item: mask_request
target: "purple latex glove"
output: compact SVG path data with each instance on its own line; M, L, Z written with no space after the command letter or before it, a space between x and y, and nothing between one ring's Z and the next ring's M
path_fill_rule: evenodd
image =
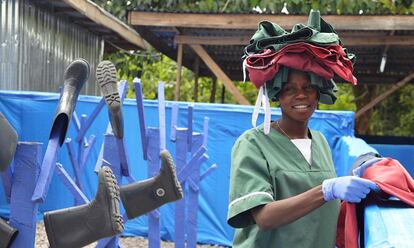
M324 180L322 184L322 189L325 201L330 201L336 199L338 199L353 203L357 203L364 199L371 190L380 191L380 188L373 182L369 180L355 176L343 176L345 177L340 177L329 179Z

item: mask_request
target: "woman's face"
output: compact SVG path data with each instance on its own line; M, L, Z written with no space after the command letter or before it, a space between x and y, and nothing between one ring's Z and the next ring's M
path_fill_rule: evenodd
M311 85L310 80L307 73L295 70L291 70L289 75L288 82L284 86L279 97L280 107L281 107L284 118L288 118L293 120L303 122L308 120L316 109L318 101L318 89L314 86Z

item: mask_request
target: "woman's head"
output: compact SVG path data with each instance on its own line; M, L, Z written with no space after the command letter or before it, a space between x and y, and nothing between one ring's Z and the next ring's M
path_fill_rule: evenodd
M311 82L308 73L301 71L291 69L287 81L283 86L279 96L279 100L280 106L282 110L283 117L286 118L297 121L307 121L315 111L318 103L318 97L319 91L317 87L311 84Z

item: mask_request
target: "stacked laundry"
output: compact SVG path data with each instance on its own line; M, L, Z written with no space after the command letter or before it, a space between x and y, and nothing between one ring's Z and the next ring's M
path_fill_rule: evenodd
M265 107L265 133L268 133L270 126L270 114L269 99L277 102L283 84L287 82L290 69L293 69L308 72L311 83L319 89L319 102L327 104L333 104L336 100L335 92L338 90L333 79L336 76L354 85L357 83L357 79L353 76L353 65L355 61L355 55L347 52L333 27L322 19L319 11L311 10L307 25L300 24L296 24L290 33L286 31L276 24L266 21L260 22L258 29L251 39L250 44L246 46L244 50L243 62L244 74L247 69L250 79L259 91L259 95L256 103L255 112L252 120L253 126L256 126L256 121L258 114L258 110L261 104Z

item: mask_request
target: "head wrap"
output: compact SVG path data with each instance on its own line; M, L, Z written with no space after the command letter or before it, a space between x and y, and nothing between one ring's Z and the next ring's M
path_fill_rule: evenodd
M286 31L276 24L266 21L260 22L258 29L251 39L249 44L244 48L243 65L244 81L248 70L249 78L259 91L259 92L252 118L252 123L255 128L260 105L264 106L265 117L264 130L266 134L270 132L270 107L269 100L278 101L281 90L283 86L288 80L290 69L304 71L308 73L311 83L319 89L319 102L327 104L333 104L336 100L335 92L338 90L333 79L335 75L355 85L358 80L352 75L355 55L347 52L333 27L322 19L319 11L311 10L307 25L300 24L296 24L290 33Z

